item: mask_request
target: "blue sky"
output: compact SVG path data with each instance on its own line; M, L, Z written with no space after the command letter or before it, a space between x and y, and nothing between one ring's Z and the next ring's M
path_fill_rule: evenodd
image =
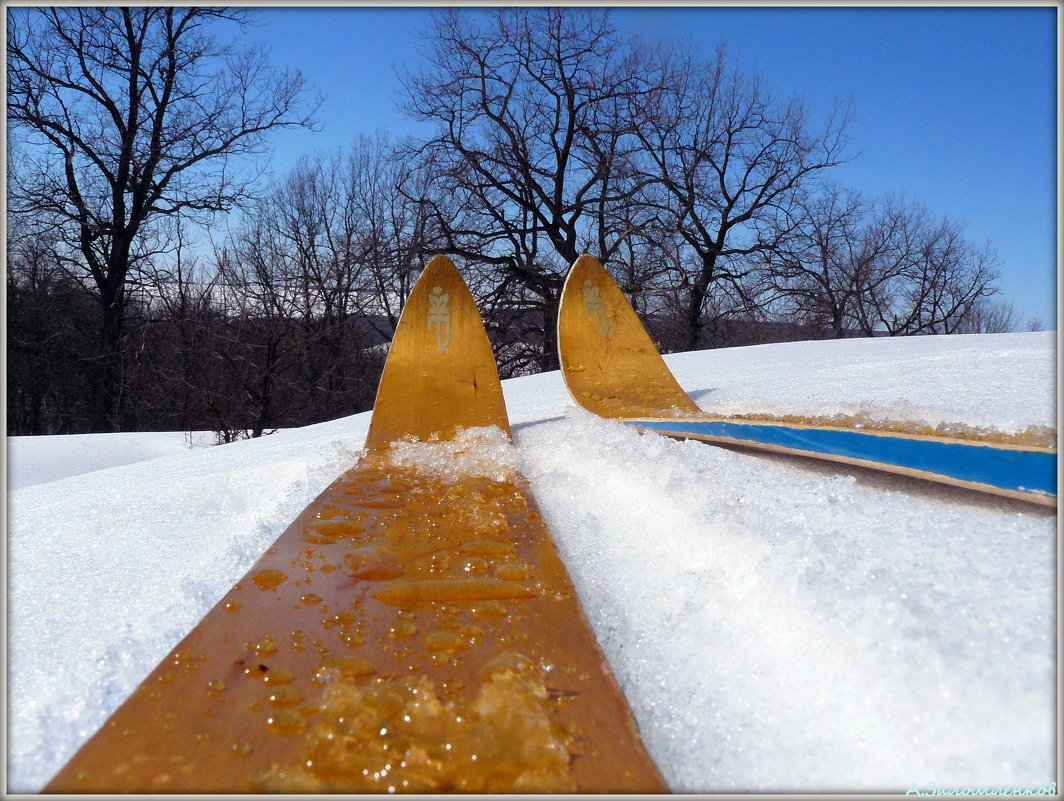
M835 97L852 102L851 149L858 157L833 172L836 181L874 195L901 194L926 203L932 212L966 223L969 239L980 244L989 239L999 255L1003 296L1014 303L1023 323L1035 316L1052 329L1056 320L1056 7L717 8L657 7L615 8L613 18L622 30L649 40L686 40L710 56L722 40L747 69L760 73L769 87L781 96L802 95L814 111L827 111ZM274 65L299 68L326 97L319 116L321 132L287 132L277 137L272 169L284 173L302 153L345 146L353 138L382 128L398 135L419 130L395 108L401 89L396 70L418 64L417 29L426 25L432 10L424 7L260 8L260 23L246 37L269 46Z

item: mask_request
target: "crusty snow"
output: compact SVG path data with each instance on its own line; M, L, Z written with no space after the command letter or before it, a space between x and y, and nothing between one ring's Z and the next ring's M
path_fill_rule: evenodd
M628 698L649 748L673 791L904 791L913 784L1040 786L1055 780L1056 514L1044 508L859 469L647 436L574 408L557 372L503 382L519 460L569 568L593 627ZM319 491L359 459L369 413L218 447L189 447L181 434L15 438L8 443L8 792L36 792ZM861 416L926 424L956 423L1015 432L1033 424L1056 428L1056 334L1048 333L851 340L770 345L671 355L667 360L684 389L708 412Z

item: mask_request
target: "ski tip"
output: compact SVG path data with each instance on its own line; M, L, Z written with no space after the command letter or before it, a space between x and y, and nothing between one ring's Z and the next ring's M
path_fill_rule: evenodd
M509 437L510 431L501 386L492 350L474 300L454 264L445 255L437 255L430 260L411 289L394 334L379 385L366 443L366 448L383 448L400 439L451 439L460 429L477 426L497 426Z
M576 280L600 278L603 274L607 276L609 275L597 258L586 253L579 256L571 266L567 280L573 279Z
M446 255L438 254L431 258L422 271L411 290L411 298L420 284L434 284L443 283L460 284L464 287L464 282L459 272L453 263Z
M675 412L696 413L700 410L677 383L623 292L598 260L589 254L583 254L573 264L566 279L559 306L557 337L562 374L569 393L577 404L603 417L632 417L670 414Z

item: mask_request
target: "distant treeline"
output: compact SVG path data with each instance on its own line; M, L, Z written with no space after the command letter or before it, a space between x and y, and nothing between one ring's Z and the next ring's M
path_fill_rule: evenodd
M369 409L390 338L411 284L428 258L439 252L452 256L477 298L504 377L556 368L555 321L564 272L582 251L606 263L665 352L792 339L1001 331L1016 327L1011 307L996 301L998 273L992 248L968 241L961 224L902 197L871 198L831 182L831 169L847 160L848 110L840 107L818 122L798 100L781 101L722 50L707 62L681 47L648 49L621 39L602 10L571 8L440 12L427 33L428 56L419 72L404 75L403 109L434 132L423 140L357 137L343 152L309 154L284 178L264 185L233 170L233 159L261 152L269 130L315 123L301 75L277 75L250 54L238 59L208 38L205 23L244 22L245 10L109 8L12 9L8 51L11 137L8 250L8 425L10 434L209 428L228 440ZM68 36L89 26L94 37ZM201 233L213 221L210 247Z

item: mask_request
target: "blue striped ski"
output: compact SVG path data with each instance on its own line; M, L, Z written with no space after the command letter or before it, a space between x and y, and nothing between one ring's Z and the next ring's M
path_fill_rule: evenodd
M962 438L833 425L766 419L724 418L707 415L683 392L619 287L595 258L584 254L574 263L563 290L558 317L558 346L564 380L574 402L594 413L638 428L672 437L814 458L913 477L1055 507L1058 476L1056 446L1022 443L1005 435Z

